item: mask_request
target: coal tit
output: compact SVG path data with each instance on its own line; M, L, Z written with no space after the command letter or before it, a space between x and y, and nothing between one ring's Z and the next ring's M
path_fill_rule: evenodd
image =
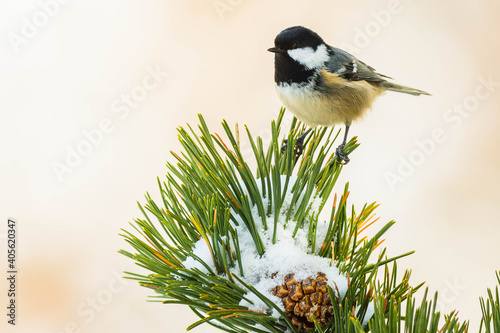
M342 144L337 148L336 153L340 162L348 163L349 159L343 152L351 122L362 116L371 107L374 100L386 90L416 95L430 95L426 92L387 81L391 77L378 73L374 69L347 52L326 44L318 34L307 28L300 26L295 26L286 29L279 33L275 39L275 46L267 50L275 54L275 83L279 97L287 109L291 111L297 118L310 127L321 126L332 126L339 123L345 124L346 128ZM300 154L305 136L310 132L310 128L296 141L295 152Z

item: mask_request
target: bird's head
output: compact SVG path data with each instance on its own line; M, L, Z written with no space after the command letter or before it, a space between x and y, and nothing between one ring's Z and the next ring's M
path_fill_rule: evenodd
M286 29L279 33L275 39L275 46L267 50L276 54L277 59L281 56L289 57L302 65L308 69L312 69L322 67L329 58L328 46L324 42L322 38L315 32L307 28L300 26L295 26Z

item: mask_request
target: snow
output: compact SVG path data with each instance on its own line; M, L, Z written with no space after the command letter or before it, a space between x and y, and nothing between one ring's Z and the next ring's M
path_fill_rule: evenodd
M368 321L373 317L374 313L374 303L373 301L368 304L365 315L362 322L362 326L363 326L367 325Z
M363 327L368 324L368 321L373 317L375 309L374 308L374 302L372 301L368 303L365 314L361 323ZM360 308L361 307L357 306L355 311L356 317L358 314L358 312Z
M343 297L347 289L347 278L332 264L331 259L321 257L311 253L307 238L308 222L299 229L295 237L291 237L296 226L294 221L285 222L286 215L281 214L278 218L276 243L272 244L274 221L274 215L267 216L268 229L264 230L257 207L253 205L252 212L260 235L264 244L265 252L261 258L258 254L253 238L240 217L235 216L239 226L233 225L237 231L241 253L244 276L242 278L246 283L251 285L266 297L283 309L281 299L275 296L271 292L276 285L283 284L285 275L295 273L295 279L299 281L311 277L315 278L320 271L326 275L328 284ZM269 309L253 292L244 296L253 302L253 305L244 300L239 304L245 306L252 310L268 312L272 311L271 315L279 319L279 313L273 309ZM204 239L202 238L196 243L193 253L213 268L213 263L210 252ZM320 247L324 239L328 225L325 221L318 221L316 248ZM293 206L291 190L296 178L290 178L283 208ZM184 263L186 268L197 268L207 273L206 268L190 256ZM320 202L316 201L311 201L313 212L317 211ZM238 266L231 270L240 277ZM285 176L282 176L281 183L284 188ZM267 199L263 198L264 203L267 207ZM298 203L303 199L299 198Z
M216 270L211 254L210 250L204 238L200 238L196 243L192 253L196 256L202 261L208 265L214 273ZM202 273L209 273L208 269L199 261L193 257L188 257L182 264L188 269L195 269L193 268L199 269Z

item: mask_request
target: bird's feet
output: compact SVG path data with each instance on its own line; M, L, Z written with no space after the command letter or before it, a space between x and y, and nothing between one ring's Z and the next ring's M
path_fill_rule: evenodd
M303 147L305 135L303 136L299 136L295 142L294 151L293 149L294 155L299 156L301 155L303 151ZM288 146L288 140L286 139L283 140L283 145L281 148L281 153L284 153L286 150Z
M336 151L336 155L337 159L340 164L345 164L349 163L350 159L349 160L348 156L343 150L345 146L345 143L343 143L337 147Z
M288 140L286 139L283 140L283 144L281 148L281 150L280 148L282 155L285 152L288 146Z
M307 130L296 139L294 148L293 152L297 157L301 155L303 151L303 149L304 141L307 136L312 130L312 128L308 128ZM283 153L286 151L288 144L287 146L288 140L284 138L284 143L282 147L281 148L281 153Z

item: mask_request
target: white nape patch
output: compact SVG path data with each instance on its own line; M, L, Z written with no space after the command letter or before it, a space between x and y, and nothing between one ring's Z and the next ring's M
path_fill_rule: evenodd
M329 54L327 48L325 44L320 44L315 51L312 47L299 48L290 50L287 51L290 57L303 65L308 69L312 69L322 67L329 58Z

